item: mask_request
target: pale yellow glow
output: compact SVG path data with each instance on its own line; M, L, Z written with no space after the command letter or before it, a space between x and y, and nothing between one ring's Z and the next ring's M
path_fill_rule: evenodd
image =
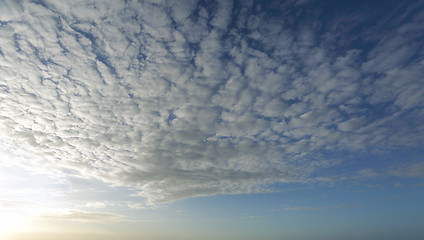
M26 230L30 226L29 222L30 216L27 215L19 212L15 213L13 211L1 209L2 214L0 216L0 239L7 239L7 238L11 233L22 232Z

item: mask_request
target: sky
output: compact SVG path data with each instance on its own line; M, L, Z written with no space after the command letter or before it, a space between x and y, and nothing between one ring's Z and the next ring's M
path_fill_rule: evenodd
M364 0L327 1L309 0L266 1L252 0L215 1L201 0L158 1L104 0L0 0L0 239L11 240L85 239L192 240L238 239L289 240L420 239L424 234L424 65L424 1Z

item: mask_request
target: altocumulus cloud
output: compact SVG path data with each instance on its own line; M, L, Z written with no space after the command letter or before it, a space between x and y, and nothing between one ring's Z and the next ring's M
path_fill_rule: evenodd
M424 86L423 35L424 15L422 1L385 1L390 13L372 3L366 3L360 12L353 6L329 6L334 2L302 1L225 1L209 2L192 0L182 1L0 1L0 111L1 141L4 148L29 151L33 156L20 158L16 164L93 177L114 185L134 187L152 204L195 196L225 193L250 193L267 191L271 183L314 181L314 173L341 163L323 157L322 152L377 150L422 146L424 141ZM73 212L65 216L81 218L98 218L96 214ZM324 15L315 9L333 8L331 15Z

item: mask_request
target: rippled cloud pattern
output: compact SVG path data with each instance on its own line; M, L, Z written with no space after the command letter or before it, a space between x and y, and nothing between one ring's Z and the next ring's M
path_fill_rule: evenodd
M31 152L31 158L26 157L13 164L97 178L112 185L134 187L151 205L196 196L232 193L250 193L271 191L271 184L313 182L326 177L325 170L345 162L327 157L325 153L376 151L407 148L422 148L424 144L424 31L424 7L421 1L383 2L394 10L387 13L375 3L359 3L370 9L360 14L353 6L317 1L117 1L0 1L0 142L3 148ZM332 8L324 14L317 9Z

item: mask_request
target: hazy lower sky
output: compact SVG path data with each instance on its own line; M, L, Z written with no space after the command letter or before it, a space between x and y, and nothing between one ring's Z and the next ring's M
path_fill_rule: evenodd
M172 1L84 0L0 0L0 239L12 240L92 240L96 239L179 240L258 240L395 240L399 239L420 240L424 234L424 65L424 1L374 0L337 1L299 0L280 1L228 0L217 1L197 0Z

